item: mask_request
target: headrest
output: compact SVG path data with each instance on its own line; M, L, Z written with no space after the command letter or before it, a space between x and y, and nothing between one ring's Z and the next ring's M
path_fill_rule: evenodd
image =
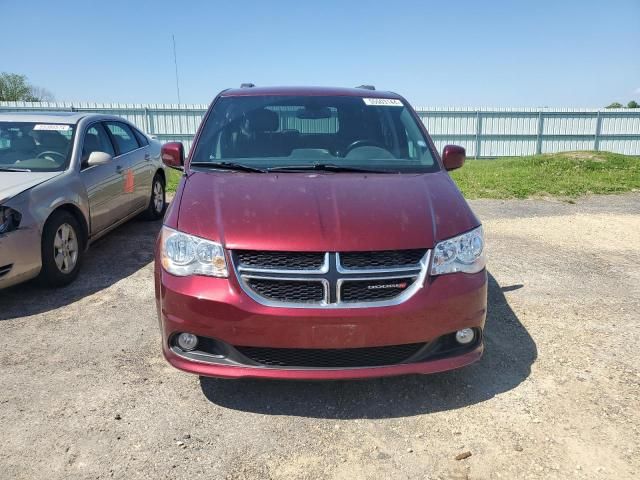
M34 150L36 145L32 137L28 136L29 135L25 135L20 137L14 137L11 141L12 149L22 152L30 152Z
M57 132L53 131L42 130L42 131L33 132L35 133L37 139L41 146L52 148L66 148L68 144L68 140L64 136Z
M249 129L254 132L270 132L277 131L279 127L279 117L276 112L263 108L264 109L254 110L248 113L247 117L249 124Z

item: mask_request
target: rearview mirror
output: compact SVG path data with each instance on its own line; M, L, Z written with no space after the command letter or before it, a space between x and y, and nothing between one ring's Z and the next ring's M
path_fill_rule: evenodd
M97 151L92 151L87 160L87 166L95 166L108 164L113 159L112 155L105 152Z
M449 171L462 167L465 161L466 156L466 152L464 148L456 145L446 145L443 150L442 158L445 169Z
M161 155L163 163L167 166L176 169L182 170L184 163L184 145L180 142L169 142L162 145L161 151Z

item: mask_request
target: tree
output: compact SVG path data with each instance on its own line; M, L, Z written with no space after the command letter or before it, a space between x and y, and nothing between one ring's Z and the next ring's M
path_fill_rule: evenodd
M627 108L633 109L638 108L640 108L640 105L635 101L631 101L627 104Z
M0 75L0 101L50 101L54 99L53 94L46 89L29 84L26 76L13 73L2 72Z
M2 72L4 73L0 73L0 101L18 101L25 100L30 96L31 90L27 80L26 76L17 74Z
M609 109L620 108L624 108L623 105L618 102L614 102L612 103L605 108Z
M26 101L43 102L50 101L54 101L55 97L50 91L42 87L35 86L31 86L30 95L31 99Z

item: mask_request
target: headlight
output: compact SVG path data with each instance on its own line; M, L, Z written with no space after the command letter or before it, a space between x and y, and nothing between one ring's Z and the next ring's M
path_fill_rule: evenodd
M161 232L161 262L164 269L171 274L178 276L203 275L217 277L227 277L228 273L223 249L221 244L190 235L163 226Z
M431 270L431 275L437 275L457 272L472 273L476 273L482 270L486 264L486 260L484 254L484 239L482 226L469 232L437 243L434 249L433 260Z
M11 231L17 229L20 223L21 219L21 214L15 210L8 207L4 207L0 206L0 235Z

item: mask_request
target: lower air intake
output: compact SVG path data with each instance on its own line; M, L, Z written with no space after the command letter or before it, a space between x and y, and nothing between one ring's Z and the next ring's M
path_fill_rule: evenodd
M426 344L422 343L377 347L342 349L305 349L283 348L247 347L235 347L239 352L253 361L262 365L278 367L323 368L347 368L383 366L404 363L419 351Z

